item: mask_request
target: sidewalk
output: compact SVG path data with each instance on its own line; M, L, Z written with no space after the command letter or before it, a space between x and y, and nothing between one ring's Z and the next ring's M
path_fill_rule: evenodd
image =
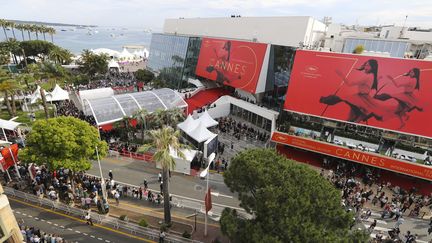
M164 212L163 205L155 205L145 200L141 200L133 198L121 198L118 207L116 204L114 199L109 199L110 207L110 216L119 217L126 214L130 222L138 222L144 218L148 223L151 228L159 229L164 216ZM199 211L196 220L197 229L192 234L192 239L205 242L213 242L216 238L221 242L229 242L228 238L222 235L219 223L209 218L208 223L208 233L207 237L204 237L204 217ZM181 235L185 230L191 233L195 227L195 221L193 216L188 218L186 217L193 215L195 211L180 208L172 207L171 212L173 225L169 231L169 232Z

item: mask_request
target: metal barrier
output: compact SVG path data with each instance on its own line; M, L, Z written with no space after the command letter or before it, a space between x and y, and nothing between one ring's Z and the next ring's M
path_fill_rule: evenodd
M67 214L77 216L83 219L88 212L89 211L66 205L60 202L38 197L38 196L19 191L9 187L3 187L5 194L18 198L22 199L27 202L35 203L41 206L49 207L50 209L62 211ZM107 225L116 229L121 229L125 231L129 232L133 234L138 234L142 235L151 240L157 240L159 237L159 231L144 227L138 225L130 222L120 220L116 218L105 215L101 215L94 212L90 212L91 218L95 220L98 224L102 224ZM165 238L165 242L176 243L200 243L202 242L184 238L171 234L167 234Z

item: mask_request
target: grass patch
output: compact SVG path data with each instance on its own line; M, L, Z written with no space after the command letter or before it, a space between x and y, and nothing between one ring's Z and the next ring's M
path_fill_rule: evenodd
M31 126L33 122L30 120L30 116L31 112L26 112L19 110L17 110L17 112L16 116L18 116L19 117L13 121L25 124L26 124L29 126ZM38 111L34 111L36 119L37 120L41 119L45 119L45 114L44 110L36 110ZM9 120L13 118L13 117L10 116L7 111L6 112L5 110L0 113L0 119ZM51 106L50 108L49 106L49 113L50 117L54 117L54 111Z

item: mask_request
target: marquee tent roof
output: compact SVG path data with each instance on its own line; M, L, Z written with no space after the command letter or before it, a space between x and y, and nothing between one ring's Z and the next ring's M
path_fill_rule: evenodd
M79 95L82 101L85 99L96 99L110 97L114 95L114 90L111 88L97 88L99 89L95 89L85 90L79 91Z
M186 132L186 134L199 143L203 142L216 135L207 129L201 121L198 126L196 128L189 132Z
M197 150L184 149L180 149L180 150L183 154L185 158L184 159L187 161L191 162L194 158L197 152ZM176 151L170 147L170 156L177 159L183 159L180 157L179 157Z
M53 101L68 100L69 98L69 93L61 88L57 83L56 85L52 92L48 93L47 96L47 101Z
M209 114L207 110L196 120L199 121L207 128L212 127L218 125L218 122L213 119Z
M38 99L41 99L41 95L40 91L41 87L39 86L37 86L37 89L35 91L31 96L30 100L31 104L32 104L36 103Z
M177 127L183 131L187 133L188 132L196 128L199 124L199 123L196 119L195 121L191 115L188 115L188 116L184 122L178 124Z
M105 48L99 48L97 49L92 49L91 51L96 54L100 55L101 54L106 54L110 56L117 57L121 54L117 51L111 49Z
M15 122L13 121L0 119L0 127L1 129L12 130L12 131L16 129L21 123Z
M112 123L121 120L126 116L130 117L137 111L143 109L147 110L150 113L156 111L157 109L161 109L165 110L178 107L179 108L183 108L187 107L187 103L183 99L176 91L166 88L161 89L134 93L115 95L94 99L89 97L83 99L84 111L86 115L93 115L98 125L102 125Z

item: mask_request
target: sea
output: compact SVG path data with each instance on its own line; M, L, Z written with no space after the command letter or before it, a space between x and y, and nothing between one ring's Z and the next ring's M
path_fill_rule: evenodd
M56 32L54 36L54 43L57 45L67 49L76 55L80 54L84 49L90 49L105 48L122 51L123 47L129 45L134 45L143 46L148 49L149 49L151 37L151 30L135 28L109 27L84 27L62 26L55 26ZM21 31L15 30L16 38L21 41L22 39ZM0 33L0 40L4 40L4 35L2 30ZM24 39L28 41L28 34L24 31ZM10 29L7 33L10 38L13 35ZM46 40L51 41L50 35L46 34ZM30 35L32 39L37 39L34 33ZM39 33L39 39L43 41L43 36Z

